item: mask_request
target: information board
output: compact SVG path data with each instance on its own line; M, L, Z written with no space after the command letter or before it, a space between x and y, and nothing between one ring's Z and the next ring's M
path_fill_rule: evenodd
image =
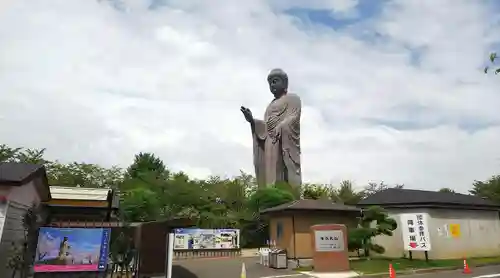
M400 214L401 225L404 247L405 250L410 251L431 251L431 244L429 231L428 222L429 217L427 213L408 213L406 214Z
M317 252L337 252L344 251L345 248L344 243L344 236L342 230L314 230L315 240L315 248Z
M239 229L199 229L188 228L184 229L174 229L174 250L204 249L239 249L239 243L240 233Z
M34 265L34 272L72 272L95 271L104 271L107 269L109 244L111 228L67 228L41 227L39 231L39 235Z

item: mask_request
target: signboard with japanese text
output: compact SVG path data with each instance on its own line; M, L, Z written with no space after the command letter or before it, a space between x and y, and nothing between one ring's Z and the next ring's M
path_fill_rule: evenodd
M404 247L405 250L410 251L431 251L431 246L428 222L429 217L427 213L409 213L407 214L400 214L401 225Z
M37 247L37 252L35 257L34 272L79 272L90 271L95 272L105 271L108 263L109 253L108 253L111 228L67 228L41 227L39 231L39 235Z
M342 230L314 230L315 240L315 246L316 252L339 252L344 251L344 236Z
M208 229L188 228L174 229L174 250L206 249L239 249L239 236L240 232L239 229Z

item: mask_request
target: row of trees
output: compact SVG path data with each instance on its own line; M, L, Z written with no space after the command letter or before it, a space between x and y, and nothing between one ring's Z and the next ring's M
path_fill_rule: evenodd
M117 167L103 167L99 165L79 162L65 163L47 160L44 156L45 149L29 149L0 145L0 161L11 161L42 164L46 166L48 178L51 185L72 186L117 189L121 195L121 216L127 221L149 221L177 217L188 217L198 220L198 226L204 228L229 227L242 229L242 245L256 245L265 242L267 235L265 222L260 219L258 211L300 198L313 199L328 199L341 203L353 205L365 197L390 187L403 188L403 184L389 185L382 183L370 183L358 191L351 181L343 181L337 186L329 184L306 184L299 189L294 189L286 184L277 184L271 187L258 189L253 176L243 172L232 178L226 178L215 176L203 180L193 179L183 172L171 172L159 157L151 153L140 153L135 156L130 166L125 169ZM476 181L469 193L500 202L500 176L494 176L486 181ZM442 191L453 191L450 189L442 189Z

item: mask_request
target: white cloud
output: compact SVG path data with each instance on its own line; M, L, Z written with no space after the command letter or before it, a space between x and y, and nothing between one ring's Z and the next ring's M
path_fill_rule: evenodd
M169 5L158 3L152 11L147 0L115 1L115 9L106 1L74 0L10 1L0 14L0 118L2 141L15 146L46 147L50 158L127 166L138 151L155 151L175 170L181 169L197 177L212 174L231 176L242 170L253 171L250 131L239 111L240 104L250 107L256 116L261 115L270 98L265 79L269 69L282 66L289 74L291 89L303 97L303 171L305 181L324 182L352 179L361 185L371 181L383 180L390 183L404 183L409 187L435 189L449 186L465 192L474 179L484 179L498 172L500 149L495 147L500 136L500 116L496 111L500 98L497 92L499 78L482 75L480 69L492 44L500 40L494 9L479 1L388 1L381 14L345 29L313 25L302 26L300 19L284 13L287 8L308 8L362 14L356 1L307 1L283 2L217 0L169 1ZM488 127L473 132L462 129L464 125ZM407 127L399 130L382 125L396 122ZM382 35L378 40L372 34Z

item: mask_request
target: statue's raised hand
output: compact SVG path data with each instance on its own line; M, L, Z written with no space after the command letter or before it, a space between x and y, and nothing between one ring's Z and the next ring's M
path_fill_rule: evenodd
M247 122L252 123L254 122L254 120L251 110L243 106L241 106L240 110L243 114Z

